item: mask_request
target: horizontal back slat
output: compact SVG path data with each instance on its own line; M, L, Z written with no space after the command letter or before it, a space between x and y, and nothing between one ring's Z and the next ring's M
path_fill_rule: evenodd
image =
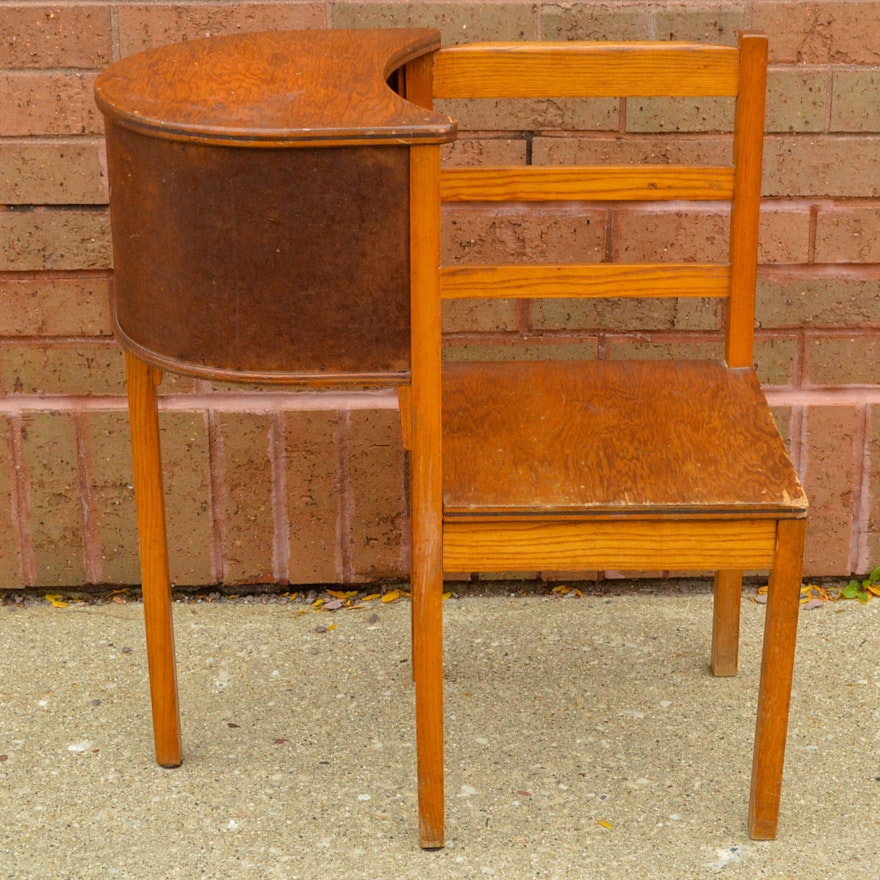
M714 95L733 96L737 94L739 61L737 49L720 46L705 46L677 43L573 43L548 42L536 44L480 44L443 49L435 55L434 92L437 98L483 98L676 96L693 97Z
M727 264L663 263L625 264L600 263L596 264L487 265L442 268L440 275L441 297L447 299L488 297L507 298L673 297L726 297L729 293L730 270Z
M639 166L536 166L453 168L443 169L441 176L441 199L450 202L477 201L611 200L644 201L683 200L723 200L731 198L733 191L733 171L732 167L643 165Z

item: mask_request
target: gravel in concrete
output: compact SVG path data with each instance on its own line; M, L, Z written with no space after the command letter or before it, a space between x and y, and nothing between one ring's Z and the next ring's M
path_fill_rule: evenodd
M470 597L446 601L447 813L449 844L442 852L422 852L416 845L415 757L407 602L320 614L300 606L226 602L175 605L186 763L175 771L153 765L141 608L138 604L0 609L0 878L22 878L223 878L369 878L549 878L563 880L724 878L877 878L880 869L880 603L840 602L802 613L780 835L775 842L751 842L745 829L763 606L744 602L741 671L736 679L712 679L707 667L711 604L710 596L586 596L582 598Z

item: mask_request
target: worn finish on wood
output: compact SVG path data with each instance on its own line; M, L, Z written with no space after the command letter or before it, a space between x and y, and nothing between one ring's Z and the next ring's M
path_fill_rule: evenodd
M799 515L807 503L753 371L732 371L713 361L594 361L454 363L444 366L444 434L445 510L447 518L494 513L543 515L546 511L586 514L656 512L675 514Z
M277 147L443 142L450 138L450 121L426 108L413 105L388 87L386 81L396 69L439 47L439 33L432 29L366 29L357 31L323 30L248 33L199 39L153 49L127 57L105 69L95 84L96 100L101 111L118 124L154 137L222 145Z
M141 361L130 353L126 353L127 380L132 449L132 459L137 516L148 661L156 758L158 764L167 767L179 766L182 757L171 604L171 587L169 574L156 389L162 378L161 372Z
M751 365L766 39L743 35L739 49L658 44L509 44L457 47L439 52L434 66L437 97L522 97L737 94L734 169L520 168L451 169L442 176L440 194L444 200L506 201L586 199L722 198L733 201L731 265L699 264L492 266L441 267L437 278L417 282L437 325L430 330L439 346L439 298L583 296L728 296L728 363L687 361L450 363L442 369L443 565L449 572L581 569L716 569L712 665L716 675L735 673L742 569L772 569L752 786L750 830L756 838L775 835L793 655L806 500ZM430 401L441 370L435 363L427 375ZM413 402L413 422L434 418Z

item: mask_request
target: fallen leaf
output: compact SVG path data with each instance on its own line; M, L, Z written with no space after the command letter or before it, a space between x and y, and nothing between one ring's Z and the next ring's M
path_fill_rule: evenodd
M45 598L53 607L60 608L64 608L69 606L69 603L63 600L60 594L46 594Z
M401 594L399 590L393 590L388 592L381 596L381 601L384 603L388 603L393 602L399 599Z
M381 594L377 593L375 593L364 596L361 601L364 602L371 601L382 598Z
M610 822L603 820L597 820L597 824L609 830L612 830L613 828L612 824Z

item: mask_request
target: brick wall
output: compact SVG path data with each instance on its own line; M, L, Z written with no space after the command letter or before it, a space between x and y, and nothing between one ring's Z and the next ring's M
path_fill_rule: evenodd
M122 359L109 334L108 291L112 268L100 118L90 95L96 74L107 62L144 48L207 34L274 28L427 25L440 27L445 43L485 39L672 38L732 42L740 26L766 31L772 37L757 346L762 377L813 502L805 569L814 575L862 572L880 557L880 340L880 2L546 2L212 2L22 2L0 2L0 588L138 582ZM405 576L408 556L403 461L395 394L272 393L168 376L162 387L162 420L173 579L184 584L263 582L333 583ZM609 357L702 352L717 344L718 313L711 303L664 303L608 309L593 305L495 303L451 309L445 316L449 357L493 356L507 348ZM579 134L560 140L517 133L517 109L503 106L455 108L473 129L451 150L455 162L490 155L506 162L541 162L563 154L588 157L612 145L649 156L677 150L710 162L725 107L702 107L677 134L669 131L665 107L647 102L629 108L624 121L606 106L570 107L556 102L537 109ZM543 215L539 207L516 221L474 209L448 214L444 222L464 238L448 255L451 260L479 259L491 253L548 254L564 260L598 259L660 242L679 258L710 241L726 218L669 211Z

